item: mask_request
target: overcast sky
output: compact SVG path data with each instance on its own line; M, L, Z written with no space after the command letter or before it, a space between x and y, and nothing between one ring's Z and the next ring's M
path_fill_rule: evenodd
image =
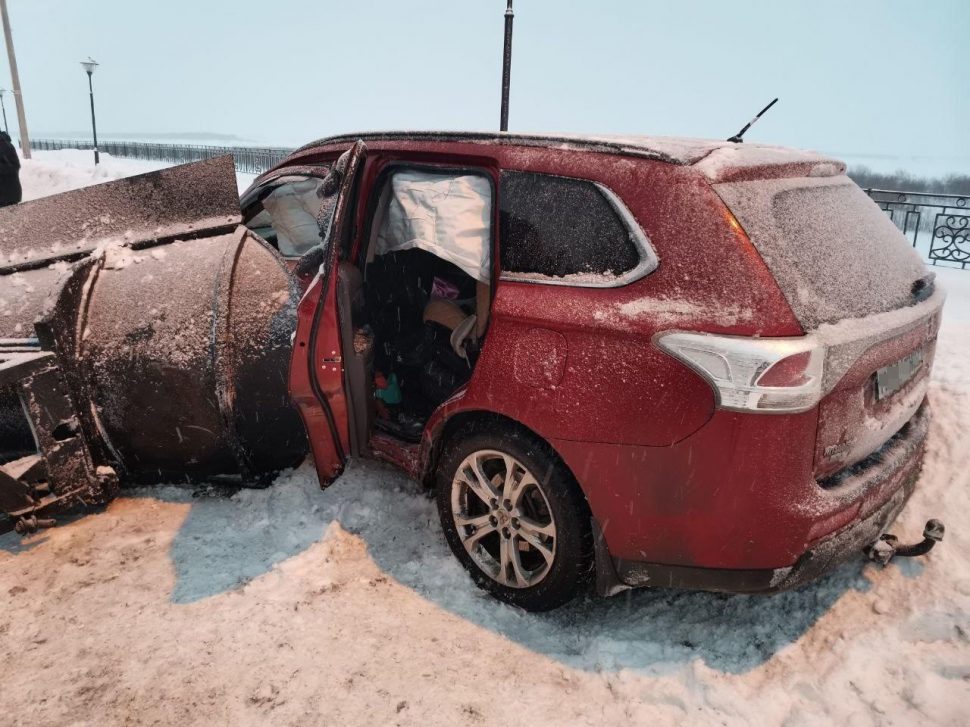
M782 99L745 138L751 140L818 149L886 172L903 167L922 174L970 173L970 61L965 44L970 33L970 2L963 0L756 2L748 0L613 1L516 0L510 130L633 133L724 138L732 134L774 95ZM333 133L386 128L494 129L498 123L504 0L250 1L8 0L31 135L86 134L90 128L86 79L78 62L90 54L101 64L94 78L100 136L104 139L152 133L216 132L266 144L293 145ZM0 84L10 87L5 54L0 63ZM15 115L8 95L8 119L14 128Z

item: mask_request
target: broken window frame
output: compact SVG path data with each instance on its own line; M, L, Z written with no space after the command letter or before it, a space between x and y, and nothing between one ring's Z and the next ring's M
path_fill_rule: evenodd
M243 193L240 202L240 207L242 211L243 224L255 234L261 236L258 230L250 227L251 221L264 211L263 200L270 194L284 185L311 178L320 180L321 184L329 174L333 163L326 165L322 164L283 168L261 180ZM266 241L287 260L299 260L306 252L291 254L284 253L279 247L278 241L272 242ZM254 214L252 210L258 206L258 210ZM323 201L321 197L321 207Z

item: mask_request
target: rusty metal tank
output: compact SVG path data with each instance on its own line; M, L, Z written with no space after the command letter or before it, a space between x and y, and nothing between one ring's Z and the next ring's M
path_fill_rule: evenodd
M232 159L226 157L104 184L0 210L0 340L20 340L54 352L97 461L110 465L127 481L192 481L228 475L251 482L298 462L307 452L303 426L287 395L287 374L299 288L276 251L241 225ZM12 391L0 391L0 451L17 452L30 434Z

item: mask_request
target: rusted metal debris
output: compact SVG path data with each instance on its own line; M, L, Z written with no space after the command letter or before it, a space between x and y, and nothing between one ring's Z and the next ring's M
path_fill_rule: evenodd
M226 156L162 170L0 208L0 274L46 266L59 260L74 260L107 245L125 244L134 248L175 239L188 239L215 229L231 229L241 222L232 158Z
M0 507L8 516L5 530L16 526L26 531L45 525L36 515L73 506L102 504L114 496L120 482L199 481L221 477L252 483L300 460L307 450L304 429L287 396L287 372L298 288L276 251L241 225L232 158L221 158L104 184L0 210L0 307L0 391Z

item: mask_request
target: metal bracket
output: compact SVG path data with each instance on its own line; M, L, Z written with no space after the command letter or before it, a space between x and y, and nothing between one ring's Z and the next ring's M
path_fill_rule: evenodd
M79 424L78 414L53 352L41 349L37 341L21 340L0 341L0 385L15 386L32 429L38 454L0 466L0 512L8 516L0 520L0 533L13 529L24 535L54 524L54 520L38 519L37 515L78 505L100 504L111 500L118 488L117 476L111 467L98 467L93 459L88 442Z

